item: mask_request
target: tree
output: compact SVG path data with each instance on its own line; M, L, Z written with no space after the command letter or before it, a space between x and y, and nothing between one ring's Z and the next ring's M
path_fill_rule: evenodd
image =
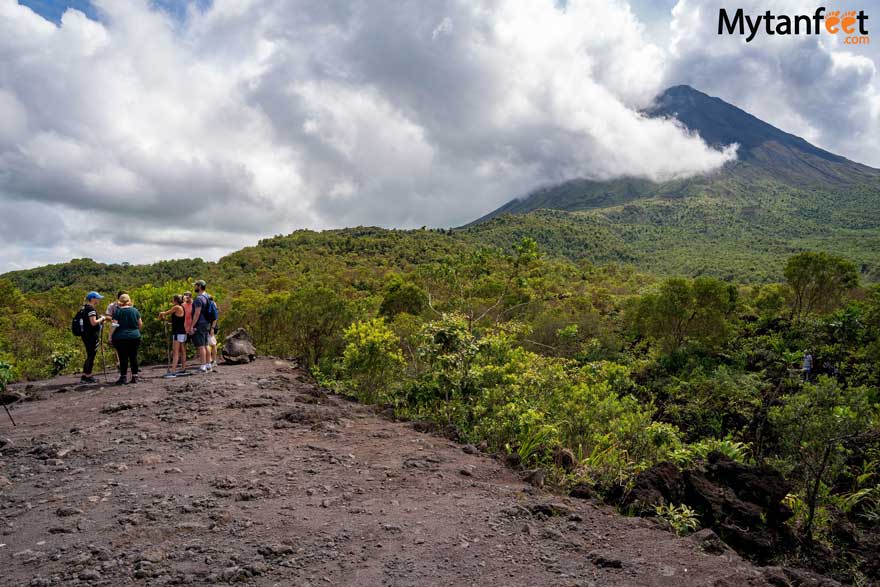
M316 365L321 358L339 349L342 330L350 321L351 315L348 303L333 289L320 285L308 285L292 293L286 302L285 317L292 332L292 339L294 351L305 357L310 367Z
M424 290L414 283L404 280L398 275L392 275L385 289L384 296L379 309L379 314L390 319L403 312L419 316L428 306L427 295Z
M345 330L344 337L347 344L343 356L345 370L359 395L366 403L374 403L379 399L381 390L389 388L395 379L401 372L405 364L402 353L398 345L398 337L385 323L382 318L353 323Z
M772 408L770 414L771 422L777 427L785 455L794 466L792 473L801 477L808 510L803 529L804 534L808 540L812 539L813 524L822 484L830 484L845 464L848 452L845 443L864 435L877 434L877 414L870 402L870 391L867 387L843 388L831 377L820 376L816 384L806 384L802 391L785 397L783 405Z
M799 320L815 312L823 313L832 310L840 305L845 295L851 290L858 286L858 274L855 264L843 258L823 252L804 252L789 258L783 273L791 294L791 318Z
M656 292L644 295L637 304L635 325L638 333L660 341L664 352L676 352L687 339L713 346L725 341L730 335L730 319L736 307L737 293L734 287L712 278L701 277L691 281L683 278L671 278L664 281Z

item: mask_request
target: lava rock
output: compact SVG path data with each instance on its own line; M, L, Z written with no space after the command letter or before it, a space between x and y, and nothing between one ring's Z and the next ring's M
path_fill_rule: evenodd
M225 363L232 364L244 364L252 362L256 359L256 349L252 339L244 328L238 328L225 338L222 350L222 355Z
M729 546L710 528L705 528L695 533L690 536L691 540L697 543L701 550L709 554L718 555L722 555L731 550Z

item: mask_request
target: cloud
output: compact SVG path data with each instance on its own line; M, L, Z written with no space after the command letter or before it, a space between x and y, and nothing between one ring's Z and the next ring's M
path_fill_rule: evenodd
M768 36L762 30L750 44L737 35L717 35L719 8L731 9L729 3L717 1L680 0L673 9L669 32L669 60L665 75L666 84L687 83L737 105L769 123L803 137L818 146L856 161L880 167L880 81L876 66L880 50L876 45L850 47L843 44L840 38L828 35ZM817 6L793 1L744 0L735 5L747 14L763 14L769 9L775 14L812 14ZM866 6L866 11L871 19L879 17Z
M710 171L735 155L710 149L669 121L646 120L637 113L663 86L669 64L665 49L646 41L644 26L625 2L612 0L520 1L516 0L356 1L217 0L176 17L144 0L94 0L99 21L68 9L57 26L12 0L0 0L0 207L27 201L30 211L51 211L63 243L26 229L2 234L8 255L0 258L0 268L88 254L103 259L141 261L168 256L211 256L254 242L257 238L302 227L322 228L361 224L410 227L459 225L534 187L577 177L606 178L626 174L660 179ZM21 218L24 227L40 221L39 212Z

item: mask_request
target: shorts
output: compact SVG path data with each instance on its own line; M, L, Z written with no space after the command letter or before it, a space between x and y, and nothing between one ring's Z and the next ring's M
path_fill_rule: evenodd
M212 334L208 336L208 345L211 346L215 346L217 345L217 341L216 337Z
M193 342L194 346L198 348L208 346L208 340L210 328L210 325L206 324L197 325L191 338Z
M187 340L187 335L185 334L174 334L172 338L174 342L181 343L185 343Z

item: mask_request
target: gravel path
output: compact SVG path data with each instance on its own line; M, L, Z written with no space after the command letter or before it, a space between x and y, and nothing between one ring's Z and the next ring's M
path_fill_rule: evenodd
M166 380L150 369L142 383L128 386L78 386L71 377L42 382L29 390L43 399L15 406L16 429L0 418L0 581L0 585L212 585L216 584L406 586L444 585L563 586L766 586L759 571L733 553L705 554L694 540L678 538L643 519L625 518L601 503L564 497L530 487L497 460L377 415L373 409L324 393L286 362L263 359L246 366L222 366L213 374Z

